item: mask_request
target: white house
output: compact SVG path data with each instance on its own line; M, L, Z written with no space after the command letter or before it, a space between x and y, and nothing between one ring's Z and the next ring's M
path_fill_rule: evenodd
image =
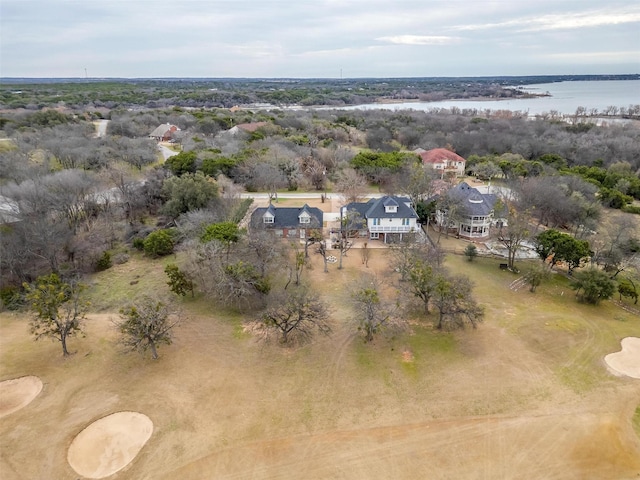
M482 193L477 189L470 186L465 182L461 182L450 190L446 195L450 196L458 211L454 219L449 218L449 212L445 209L439 209L436 213L436 222L441 228L445 228L459 236L470 239L485 239L489 237L492 224L496 222L495 213L494 209L498 198L495 194L486 193Z
M372 199L367 203L354 202L342 207L342 216L346 223L345 227L350 231L358 231L359 236L367 236L371 239L383 239L384 243L397 239L402 239L403 234L415 232L419 230L417 222L418 216L408 198L395 196L386 196L376 199Z

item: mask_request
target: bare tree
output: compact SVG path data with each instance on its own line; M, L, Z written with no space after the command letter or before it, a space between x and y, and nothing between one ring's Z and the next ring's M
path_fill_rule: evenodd
M341 173L336 184L336 191L340 192L346 204L359 201L364 198L367 188L367 182L364 176L361 175L352 169L344 169Z
M382 286L380 282L376 277L369 275L364 275L361 279L354 287L351 293L351 304L355 311L355 318L358 325L358 329L364 333L366 342L371 342L376 334L380 332L383 328L390 326L396 322L392 305L383 298L380 292Z
M360 250L361 259L363 264L368 268L369 265L368 265L370 257L371 249L368 248L368 246L367 242L364 242L362 247Z
M465 201L463 196L456 194L455 189L450 189L445 193L441 194L436 201L436 207L438 211L438 235L436 243L439 244L443 231L448 238L450 227L457 226L460 220L467 215L467 210Z
M268 328L273 328L279 332L281 344L289 344L295 341L308 341L316 331L317 332L327 335L332 331L328 322L329 314L328 308L316 293L311 292L307 286L299 286L269 296L267 309L262 315L262 320Z
M256 165L253 171L253 178L251 182L252 187L261 190L267 190L270 201L275 199L277 203L277 190L287 186L287 180L282 170L275 165L266 162Z
M501 223L498 229L496 237L498 241L504 245L507 250L507 261L509 270L515 270L515 259L518 251L524 242L531 237L531 231L529 223L530 217L529 212L519 212L512 206L508 206L507 225Z
M423 201L435 195L434 182L436 175L433 169L429 166L424 166L420 163L411 163L404 166L395 176L398 191L403 194L408 196L414 206Z
M461 276L450 276L443 272L437 278L433 299L433 304L438 312L438 321L436 325L438 329L449 329L462 328L467 323L476 328L477 324L482 321L484 313L482 307L478 305L472 296L472 286L471 282L467 277Z
M634 263L639 245L637 234L638 225L634 218L625 216L610 224L607 228L601 228L591 245L594 251L592 261L599 265L614 278L621 272Z
M525 275L525 280L530 286L530 292L535 292L538 286L542 285L542 282L549 278L551 274L550 269L544 262L536 262L528 271Z
M143 353L149 350L154 360L158 358L157 348L162 344L171 345L173 337L173 330L180 322L180 315L172 309L169 305L148 296L144 296L129 306L120 310L120 320L114 323L121 335L121 342L126 349Z

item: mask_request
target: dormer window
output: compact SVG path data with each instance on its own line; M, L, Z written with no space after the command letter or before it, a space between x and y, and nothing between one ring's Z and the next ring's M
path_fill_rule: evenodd
M299 216L299 223L304 224L309 224L311 220L311 218L309 214L305 212Z
M398 207L398 203L392 198L388 198L384 201L383 206L384 204L385 213L397 213Z
M267 224L273 224L274 222L274 216L268 213L266 213L263 217L263 222Z

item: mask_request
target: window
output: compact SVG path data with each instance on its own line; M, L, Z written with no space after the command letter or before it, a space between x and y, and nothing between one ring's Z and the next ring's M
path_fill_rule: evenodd
M380 225L380 218L373 218L373 225L376 226Z
M269 215L265 215L263 218L263 222L266 223L274 223L274 217Z
M300 216L299 219L300 223L303 224L309 224L311 220L312 219L308 216Z
M379 233L375 232L371 232L373 233L370 233L370 239L379 239Z
M387 205L389 206L385 206L385 213L397 213L397 206L395 205Z
M410 219L408 218L403 218L402 221L402 225L405 226L409 226L410 224Z

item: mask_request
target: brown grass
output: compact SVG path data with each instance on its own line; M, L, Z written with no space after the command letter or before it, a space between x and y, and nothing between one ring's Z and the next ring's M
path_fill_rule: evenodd
M383 249L372 250L369 269L362 265L357 251L350 251L340 271L334 263L325 275L320 257L313 253L311 269L303 273L331 305L334 335L295 349L257 342L251 334L242 332L243 317L216 307L203 298L183 302L188 318L176 333L175 344L161 348L159 361L119 352L107 309L90 317L86 337L69 341L73 356L63 360L58 343L32 342L24 315L0 314L0 380L35 374L43 380L44 390L30 405L0 421L0 470L3 478L78 478L66 461L66 451L75 435L94 420L117 411L138 411L151 417L155 432L136 459L114 478L150 479L253 478L369 478L373 479L452 478L604 479L633 478L640 474L640 440L633 431L632 419L640 397L640 381L607 375L603 355L618 350L620 338L638 333L640 319L606 301L599 308L577 304L563 277L555 278L532 295L526 288L515 292L508 288L515 276L498 269L499 260L479 259L471 264L461 257L447 258L449 269L469 275L476 283L475 294L486 310L486 321L476 330L447 333L433 331L429 322L409 314L410 329L379 335L372 344L365 344L351 322L353 313L347 305L348 287L364 273L374 272L392 284ZM96 276L96 295L103 310L107 302L121 303L141 289L165 289L162 263L134 257L131 262Z

